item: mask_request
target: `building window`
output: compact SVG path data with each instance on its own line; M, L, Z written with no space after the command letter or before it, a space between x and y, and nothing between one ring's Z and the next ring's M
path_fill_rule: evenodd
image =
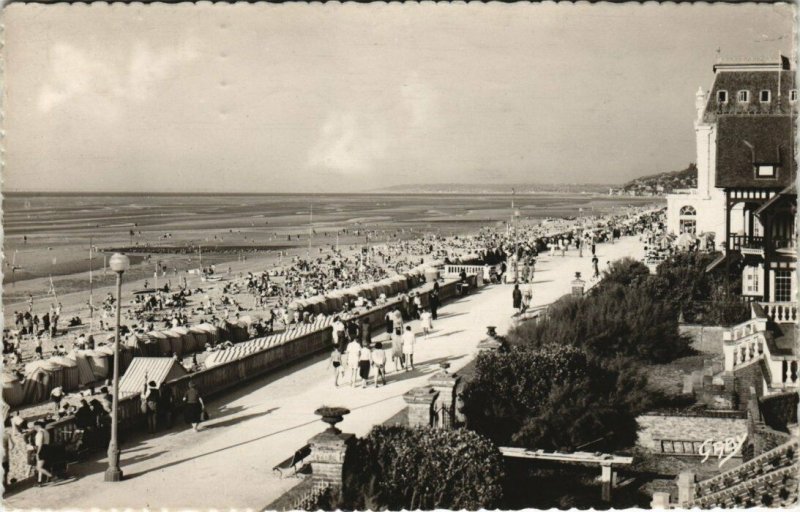
M749 91L747 90L740 90L737 95L737 99L739 103L747 103L750 101L749 96Z
M790 302L793 300L791 290L791 271L787 270L774 270L775 279L774 281L775 287L774 285L775 302Z
M717 93L717 99L718 103L723 104L727 103L728 101L728 92L725 90L719 90Z
M769 90L761 90L760 93L759 98L761 103L769 103L771 98L771 95Z
M789 93L789 98L791 102L795 102L797 99L797 91L796 89L792 89Z
M696 209L690 205L686 205L681 208L679 212L679 227L680 233L689 233L696 234Z
M758 178L776 178L776 166L772 165L756 165L756 173Z
M744 268L744 295L762 295L760 274L763 267L755 267L749 266Z

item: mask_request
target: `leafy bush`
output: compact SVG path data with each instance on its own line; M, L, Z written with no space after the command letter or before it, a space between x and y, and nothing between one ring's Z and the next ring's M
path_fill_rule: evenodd
M554 449L574 449L581 445L604 438L592 446L611 449L631 444L635 439L635 414L647 405L646 379L634 369L619 370L627 365L615 359L605 365L575 347L551 345L537 348L517 347L506 353L480 353L476 362L475 376L464 388L462 409L470 428L500 444L514 444L531 448Z
M464 509L497 508L502 497L503 466L501 453L490 441L474 432L463 429L449 430L441 429L376 426L366 437L357 440L346 461L342 509L410 509Z
M534 348L554 344L558 345L569 344L584 348L591 354L608 358L627 356L650 362L666 362L686 353L690 341L678 333L678 314L669 303L656 300L645 285L646 281L637 285L626 285L612 282L604 283L597 292L581 298L565 297L549 308L547 317L537 323L529 322L521 323L510 331L508 337L512 345L530 346Z
M705 271L709 264L714 261L717 255L693 252L676 254L658 266L656 275L651 278L650 289L654 296L671 304L675 310L682 312L686 321L708 325L733 325L749 319L749 307L741 299L741 268L737 265L732 266L730 274L726 274L724 266L709 272Z

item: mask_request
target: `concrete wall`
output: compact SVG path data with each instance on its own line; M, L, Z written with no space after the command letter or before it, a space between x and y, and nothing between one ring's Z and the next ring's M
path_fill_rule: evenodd
M694 443L701 443L706 440L723 441L727 438L735 438L747 433L747 420L739 418L727 418L696 416L675 416L663 414L648 414L637 417L637 422L639 426L637 445L657 453L663 453L659 440L667 440L684 441Z
M691 346L699 352L710 354L722 354L723 350L722 336L724 331L729 329L719 326L708 326L688 324L679 325L679 334L686 335L692 339Z

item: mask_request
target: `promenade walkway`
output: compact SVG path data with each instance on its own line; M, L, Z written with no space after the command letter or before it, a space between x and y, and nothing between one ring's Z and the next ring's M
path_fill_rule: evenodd
M193 432L181 424L154 437L136 436L122 445L122 465L126 480L118 483L102 482L107 458L99 454L89 461L69 467L73 479L21 491L5 498L6 508L128 508L260 509L298 483L294 478L278 479L271 469L326 427L312 411L323 404L349 407L352 411L339 426L344 431L364 436L374 425L386 421L405 406L401 395L413 387L425 385L429 376L439 369L439 362L448 361L455 372L474 358L477 343L485 337L486 325L495 325L502 334L512 325L511 285L493 285L444 306L429 339L418 338L415 371L395 373L389 362L388 386L377 388L333 387L333 371L328 366L326 354L248 384L209 403L210 420L200 432ZM548 304L568 292L575 271L591 276L591 256L586 250L582 259L573 249L566 257L543 255L539 259L535 276L533 307ZM602 270L608 261L628 255L639 257L642 249L636 239L628 238L613 244L598 245L597 251Z

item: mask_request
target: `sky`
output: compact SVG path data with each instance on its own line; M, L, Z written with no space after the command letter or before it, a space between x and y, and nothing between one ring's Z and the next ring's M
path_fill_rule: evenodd
M89 192L363 192L393 185L431 183L620 183L642 175L684 168L695 159L693 122L696 90L711 87L715 60L793 56L793 7L788 5L530 4L203 4L73 5L12 4L5 8L5 160L3 190Z

